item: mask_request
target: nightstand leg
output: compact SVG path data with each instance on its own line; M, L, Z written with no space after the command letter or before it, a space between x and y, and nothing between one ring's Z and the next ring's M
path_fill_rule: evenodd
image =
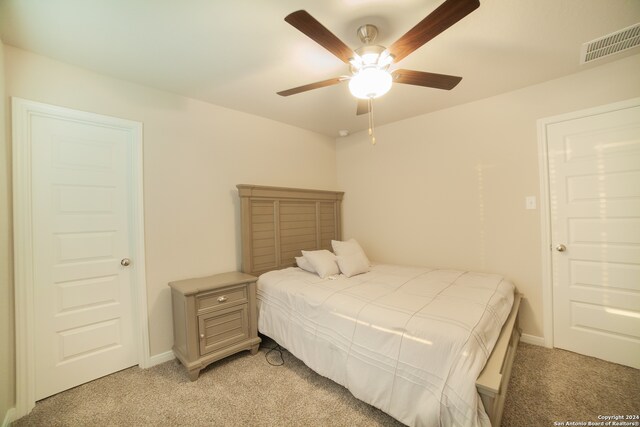
M198 378L200 369L192 369L194 370L189 370L188 373L190 381L196 381Z
M256 355L259 349L259 344L256 344L252 346L251 347L250 351L251 355Z

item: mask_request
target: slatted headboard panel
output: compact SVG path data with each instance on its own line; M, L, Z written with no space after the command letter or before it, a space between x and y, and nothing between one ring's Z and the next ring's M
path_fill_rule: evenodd
M237 186L241 202L242 262L242 272L254 275L295 265L295 257L301 255L301 250L331 249L331 240L341 240L341 203L344 192L246 185L242 184Z

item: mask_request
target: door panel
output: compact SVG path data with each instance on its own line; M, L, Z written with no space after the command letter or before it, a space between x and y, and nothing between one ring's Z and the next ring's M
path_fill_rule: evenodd
M31 122L34 283L36 400L136 364L137 354L134 338L134 322L130 270L120 264L121 259L130 256L131 241L129 224L131 140L128 130L77 120L67 120L60 117L34 116Z
M68 312L80 309L93 308L104 305L119 303L119 284L117 276L107 276L81 280L68 281L61 283L56 283L58 288L55 292L58 297L57 301L58 305L58 313Z
M640 107L629 108L551 124L547 128L552 250L561 244L567 246L565 251L553 250L553 288L554 342L555 346L634 367L640 368Z

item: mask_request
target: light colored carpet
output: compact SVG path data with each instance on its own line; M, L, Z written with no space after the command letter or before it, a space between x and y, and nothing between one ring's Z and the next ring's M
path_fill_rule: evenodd
M31 414L15 422L14 426L235 426L397 426L401 424L380 411L354 398L346 389L316 374L289 353L284 353L285 366L270 366L265 359L265 347L275 345L268 340L255 357L244 352L213 364L202 372L198 381L190 382L185 371L176 360L145 370L131 368L69 390L38 402ZM560 350L552 350L521 343L518 350L505 410L503 426L552 426L554 421L595 421L598 414L638 414L640 410L640 372L636 370ZM272 353L268 359L278 361L277 355Z
M554 426L556 422L568 425L566 421L582 422L586 425L590 422L595 423L603 421L598 415L640 415L640 370L616 364L558 349L552 349L521 343L517 350L503 415L502 426Z

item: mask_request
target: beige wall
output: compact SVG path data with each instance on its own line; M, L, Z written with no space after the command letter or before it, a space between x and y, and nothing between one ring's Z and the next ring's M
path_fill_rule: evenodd
M144 126L144 177L147 287L151 354L156 355L170 350L172 345L172 324L168 281L206 275L240 268L239 204L235 185L240 183L330 189L337 189L334 139L277 122L100 75L6 45L6 74L8 95L142 122Z
M5 47L0 40L0 423L2 423L8 411L15 406L15 397L14 388L15 376L13 298L12 234L11 215L11 153L8 142L9 130L8 99L5 88Z
M539 200L539 181L536 120L542 118L640 96L640 54L559 79L505 94L376 128L377 145L372 147L366 134L360 133L337 140L338 185L344 192L344 236L357 238L374 261L423 265L501 273L510 278L527 298L523 310L523 328L525 333L539 337L543 335L542 316L541 231L539 210L525 210L525 196L534 195Z

